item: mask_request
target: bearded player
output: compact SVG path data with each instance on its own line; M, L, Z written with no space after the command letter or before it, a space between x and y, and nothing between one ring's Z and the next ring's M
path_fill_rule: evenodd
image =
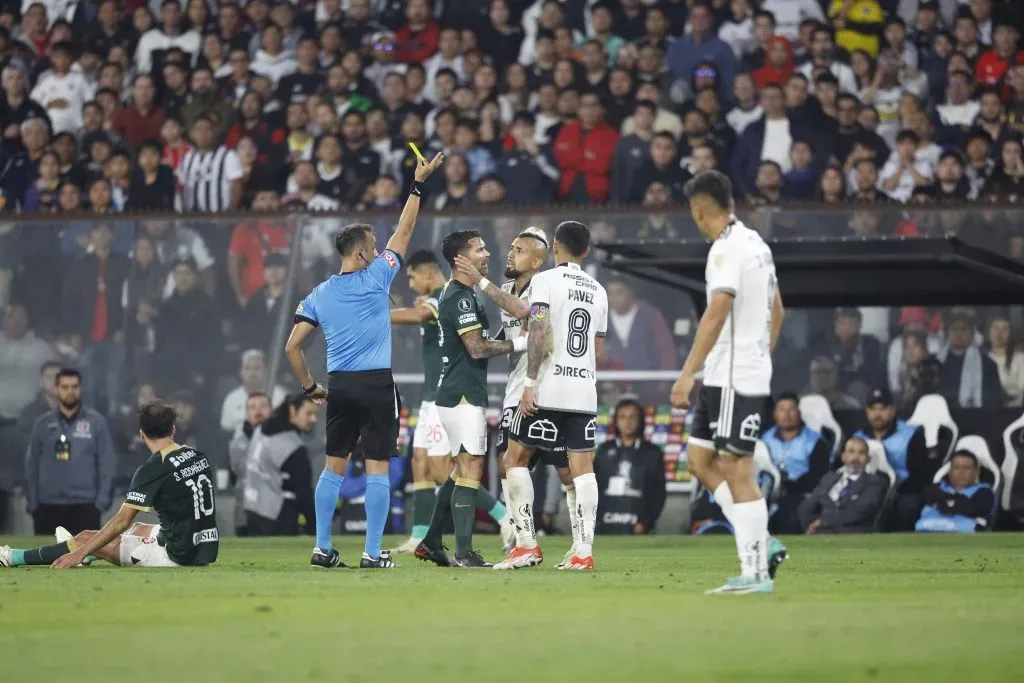
M687 450L690 469L713 495L733 528L742 574L708 593L717 594L772 593L775 568L786 558L785 548L768 535L768 509L757 483L753 453L758 438L771 413L770 385L772 376L771 353L778 338L784 312L771 250L758 233L739 221L733 213L731 181L717 170L699 173L684 188L692 216L703 236L712 241L706 268L707 309L701 318L690 353L671 392L672 406L688 409L697 371L704 369L703 383L698 393Z
M517 531L517 545L495 569L516 569L539 565L543 560L533 523L534 488L527 466L537 450L565 447L576 496L576 532L571 556L558 567L568 570L594 570L592 551L598 503L598 487L593 468L596 412L597 408L596 363L607 327L608 303L605 289L580 267L590 250L590 231L577 221L565 221L556 228L554 251L557 266L534 277L531 283L526 375L521 400L510 427L510 443L506 454L509 501Z
M514 240L510 248L503 276L510 279L499 288L482 277L468 260L460 256L456 257L456 271L464 275L501 308L502 334L506 340L525 339L532 280L542 268L547 258L549 243L547 235L540 228L528 227ZM503 490L509 495L509 487L505 457L509 444L510 429L525 386L527 363L526 353L514 352L510 355L508 379L503 403L502 420L496 447L499 473ZM554 466L565 489L574 543L559 566L563 566L572 555L578 536L575 490L564 445L551 450L539 450L533 456L527 468L532 471L538 461ZM505 547L506 555L512 547ZM532 525L532 517L527 521Z
M446 283L446 279L434 253L427 250L420 250L408 256L406 269L411 289L419 295L415 306L410 308L394 308L390 310L391 324L420 325L424 379L421 389L421 402L413 442L411 465L413 480L413 504L411 537L394 551L398 553L413 552L427 534L436 496L436 487L449 479L453 470L449 441L435 404L437 389L442 369L442 357L439 343L438 300ZM477 492L476 507L488 513L500 527L505 545L514 543L514 530L508 510L483 487Z

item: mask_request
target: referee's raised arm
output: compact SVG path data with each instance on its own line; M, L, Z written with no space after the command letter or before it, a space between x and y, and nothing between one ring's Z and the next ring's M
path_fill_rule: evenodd
M315 491L315 504L317 540L310 564L325 568L344 566L331 541L331 528L341 487L352 453L358 448L364 461L367 475L364 502L367 523L365 548L359 566L363 568L391 568L395 566L388 553L381 551L381 541L390 505L389 459L396 453L400 399L392 374L392 348L389 288L400 270L414 230L423 191L423 183L444 161L440 153L430 161L418 160L408 200L384 252L378 253L372 226L365 224L346 225L335 237L335 246L341 258L341 271L313 289L296 307L293 329L285 347L287 358L306 395L318 404L326 403L326 463ZM327 388L313 380L304 356L303 344L316 327L323 329L329 378Z

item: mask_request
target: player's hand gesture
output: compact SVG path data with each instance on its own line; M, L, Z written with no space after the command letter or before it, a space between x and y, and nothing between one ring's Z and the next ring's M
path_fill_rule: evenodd
M473 265L469 259L461 255L456 255L454 268L457 274L464 277L470 281L473 286L477 286L482 279L482 276L478 269Z
M77 551L65 554L50 564L53 569L69 569L77 567L85 559L84 555Z
M690 397L694 388L695 380L693 376L684 374L679 377L673 385L670 394L670 402L673 407L681 409L688 409L690 406Z
M327 390L321 383L317 383L313 391L309 392L307 395L317 406L326 404L327 394Z
M428 162L422 158L417 160L417 165L414 171L414 177L416 181L421 182L425 181L435 170L441 166L444 161L444 157L443 153L439 152Z
M536 387L526 387L523 392L520 403L520 410L524 415L531 416L537 412L537 408Z

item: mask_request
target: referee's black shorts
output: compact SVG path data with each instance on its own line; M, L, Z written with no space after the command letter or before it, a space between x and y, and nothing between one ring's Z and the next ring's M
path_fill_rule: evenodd
M329 376L326 418L326 452L328 456L345 457L351 454L359 442L364 458L371 460L386 460L395 455L399 426L400 399L390 369L347 372L331 372Z

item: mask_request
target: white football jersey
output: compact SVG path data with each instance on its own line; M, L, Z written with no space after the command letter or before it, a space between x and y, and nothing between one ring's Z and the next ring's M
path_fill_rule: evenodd
M518 406L525 384L527 365L527 352L512 352L509 357L509 370L503 408ZM504 310L500 310L501 322L505 340L513 341L524 334L526 323L517 319ZM529 303L531 290L531 283L519 294L519 298ZM515 281L510 281L500 285L503 291L514 293Z
M578 264L563 264L535 276L531 283L530 304L547 304L549 308L549 320L552 336L551 354L539 377L537 396L538 405L542 408L561 411L595 414L597 409L595 338L606 334L608 315L608 300L604 287L581 269Z
M705 361L703 383L709 386L731 388L743 395L756 396L769 395L772 372L770 348L770 334L772 307L776 291L776 273L771 250L757 232L735 219L711 246L706 267L706 288L708 303L715 292L724 291L734 295L733 307L714 346Z

